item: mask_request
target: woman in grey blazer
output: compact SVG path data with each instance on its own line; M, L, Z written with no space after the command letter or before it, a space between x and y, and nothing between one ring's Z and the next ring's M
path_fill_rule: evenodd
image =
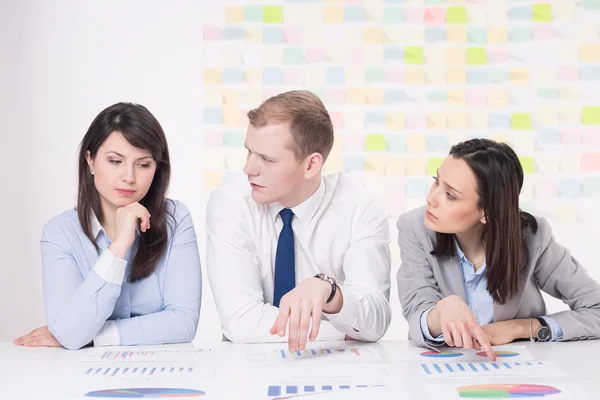
M397 276L399 296L404 315L409 324L410 338L419 345L427 347L445 345L467 348L485 349L491 359L496 359L491 346L509 343L519 338L542 341L593 339L600 337L600 286L570 254L566 248L555 242L548 222L543 218L537 218L519 209L519 195L523 182L523 171L518 157L508 145L485 139L474 139L454 145L438 170L427 199L427 205L405 213L398 219L399 241L402 262ZM564 301L571 310L548 315L540 290Z

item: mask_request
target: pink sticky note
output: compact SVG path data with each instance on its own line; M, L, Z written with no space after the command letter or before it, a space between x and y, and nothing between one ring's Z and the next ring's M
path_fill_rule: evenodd
M345 49L344 58L344 59L347 64L356 65L360 65L364 64L365 57L364 54L363 49L360 47L352 47Z
M578 68L572 67L562 67L558 70L557 75L557 81L575 82L579 81L579 73Z
M365 142L365 135L353 134L343 135L344 140L343 145L344 152L357 152L361 153L364 152Z
M403 83L404 79L404 70L399 68L386 68L385 70L386 78L386 82L391 83Z
M299 68L286 68L283 72L283 80L284 84L288 85L297 86L301 86L303 82L303 78L301 69Z
M344 126L343 121L343 116L342 112L332 111L329 112L331 120L335 129L343 129Z
M545 199L558 197L558 189L554 180L550 179L542 179L535 182L534 187L534 194L536 198Z
M240 126L245 127L248 125L249 121L247 114L249 110L250 109L243 109L241 110L240 111L241 114L240 119Z
M204 145L207 146L221 146L223 143L222 138L223 140L223 134L220 132L210 132L204 134Z
M345 89L337 89L333 88L335 89L327 89L325 93L326 103L335 104L344 104L345 102Z
M445 24L446 20L445 15L445 7L429 7L425 9L424 16L424 21L426 24L441 25Z
M295 45L302 44L302 29L299 27L283 27L283 31L284 39L285 43Z
M600 171L600 153L583 153L581 156L581 162L580 166L582 172L595 171Z
M467 103L468 107L487 107L487 95L486 90L482 89L469 89L467 92Z
M584 145L589 145L600 146L600 134L599 136L597 132L590 131L588 131L582 134L582 140L581 140Z
M510 60L510 56L508 52L504 50L497 50L491 49L487 51L487 62L490 63L504 63L509 61Z
M209 40L221 40L222 38L222 33L221 28L214 26L204 26L203 29L203 39L208 41Z
M554 32L551 26L547 26L543 25L545 26L535 26L533 29L534 40L545 40L552 39L554 36Z
M305 56L305 60L309 63L321 63L325 61L325 54L322 48L307 48Z
M423 8L415 7L406 7L405 9L404 7L405 22L408 23L423 23L424 19L424 10Z
M560 131L561 142L562 144L571 145L577 145L581 144L581 132L576 130L576 129L565 128Z
M405 118L406 124L406 128L409 129L425 129L427 126L427 120L426 115L422 114L407 114Z

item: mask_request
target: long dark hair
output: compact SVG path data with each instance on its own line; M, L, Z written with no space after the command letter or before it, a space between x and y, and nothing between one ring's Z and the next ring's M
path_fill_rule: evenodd
M529 256L524 240L525 231L528 227L535 234L538 228L536 219L530 214L519 209L519 196L524 180L524 173L518 157L509 145L486 139L473 139L453 145L449 155L464 160L473 172L476 178L479 198L478 206L484 213L486 221L482 238L485 243L487 288L494 301L503 304L517 293L519 273L528 260ZM442 257L455 257L454 234L436 233L437 243L431 254Z
M173 217L167 213L167 202L166 193L169 184L171 168L167 142L162 128L154 116L143 105L128 103L117 103L103 110L92 122L80 145L78 172L78 192L77 209L79 221L86 235L99 252L99 248L91 230L91 217L93 212L101 223L105 222L98 193L86 159L87 150L93 160L98 150L111 133L118 132L134 147L150 151L156 163L156 171L151 185L146 195L140 202L152 216L151 229L139 235L136 253L131 264L131 270L128 280L133 282L143 279L152 274L166 249L168 237L167 232L168 217Z

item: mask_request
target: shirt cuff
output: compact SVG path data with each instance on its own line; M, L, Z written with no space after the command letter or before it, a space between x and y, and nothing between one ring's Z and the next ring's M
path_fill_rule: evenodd
M116 322L112 320L107 320L104 324L99 332L93 340L94 346L113 346L120 345L120 338Z
M121 286L124 278L127 261L116 256L107 248L101 254L93 268L94 272L100 277L106 281Z
M554 341L561 340L563 336L563 332L560 326L555 320L550 317L546 316L541 316L547 323L549 326L551 330L551 336L550 341Z
M429 330L428 324L427 323L427 319L428 315L433 308L434 307L432 307L422 313L421 316L420 322L421 330L423 334L424 338L435 343L443 343L444 341L443 334L439 335L437 338L433 338Z
M325 313L330 321L335 325L342 327L347 327L359 333L359 330L354 326L358 323L356 317L358 313L360 299L359 294L353 293L350 291L344 291L338 284L338 290L341 290L343 295L343 304L341 310L336 314L331 314Z

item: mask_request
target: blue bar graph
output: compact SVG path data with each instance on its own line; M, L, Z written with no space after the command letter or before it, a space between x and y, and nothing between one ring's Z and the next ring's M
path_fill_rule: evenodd
M289 399L297 397L301 397L307 394L316 394L326 392L333 392L359 390L371 387L385 387L385 385L310 385L269 385L267 389L267 396L274 400L285 399Z
M472 362L458 363L424 363L420 364L424 374L428 376L436 376L452 374L454 376L479 374L484 373L498 375L506 374L513 375L522 371L528 371L537 369L545 364L542 362Z

